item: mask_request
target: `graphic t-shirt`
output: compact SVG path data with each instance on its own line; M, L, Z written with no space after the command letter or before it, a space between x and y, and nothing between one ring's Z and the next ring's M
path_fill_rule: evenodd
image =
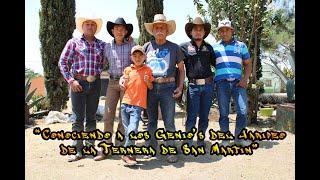
M177 64L184 59L184 56L179 46L178 45L167 40L165 44L161 45L157 45L153 39L152 41L148 42L144 45L144 49L146 53L147 56L146 63L152 70L154 78L155 77L160 77L164 76L169 77L174 77L176 76L175 65Z

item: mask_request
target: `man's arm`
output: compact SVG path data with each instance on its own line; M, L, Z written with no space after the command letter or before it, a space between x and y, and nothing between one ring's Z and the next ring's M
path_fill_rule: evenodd
M249 59L247 59L243 61L243 65L245 70L244 75L238 84L238 86L240 86L244 88L247 88L248 84L248 82L250 75L252 71L252 61Z
M176 98L180 97L182 94L183 87L185 76L185 70L183 61L181 61L176 65L178 66L179 74L179 81L177 87L174 91L174 96L172 97Z
M74 53L74 49L73 45L72 40L69 40L66 44L60 56L58 66L65 80L66 80L70 85L73 80L74 82L74 79L70 73L69 70L69 63L73 57Z

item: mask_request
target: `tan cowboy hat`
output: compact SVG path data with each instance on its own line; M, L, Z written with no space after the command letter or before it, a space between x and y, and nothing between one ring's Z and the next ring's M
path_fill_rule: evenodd
M231 26L231 21L229 19L225 19L218 22L218 26L217 30L218 28L218 32L220 28L225 27L229 28L233 30L235 29Z
M102 24L102 20L101 18L97 18L92 16L93 17L80 17L76 18L76 28L81 34L83 33L82 24L86 21L90 20L95 22L97 25L97 29L95 33L95 36L101 29Z
M168 32L167 36L168 36L174 33L176 29L176 25L174 20L166 21L166 17L162 14L156 14L154 17L154 21L151 23L144 23L144 25L146 29L149 34L153 35L153 25L159 23L163 23L167 24Z
M195 25L203 25L204 27L205 34L204 35L203 39L204 39L209 35L211 28L211 24L206 22L205 24L204 21L200 18L202 17L197 17L192 21L194 22L190 22L185 25L185 31L187 35L191 40L192 38L191 34L190 34L192 30Z

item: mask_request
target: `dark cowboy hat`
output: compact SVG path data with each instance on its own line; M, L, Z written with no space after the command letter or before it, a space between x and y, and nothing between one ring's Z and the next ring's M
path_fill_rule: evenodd
M114 23L110 21L108 21L106 27L109 34L113 37L114 37L113 32L112 34L112 29L113 29L115 25L123 25L125 26L127 31L128 31L126 35L125 34L125 38L127 38L132 34L133 30L133 25L131 24L126 24L125 20L121 17L118 17L115 21Z
M190 34L195 24L196 25L203 25L204 27L205 34L204 35L203 39L204 39L209 35L211 28L211 24L209 23L204 23L202 19L200 17L196 17L193 21L194 22L190 22L185 25L185 31L187 35L191 40L192 38L191 34Z

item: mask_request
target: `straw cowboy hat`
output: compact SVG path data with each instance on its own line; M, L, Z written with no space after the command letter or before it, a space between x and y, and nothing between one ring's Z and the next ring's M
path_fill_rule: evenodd
M231 26L231 21L229 19L225 19L218 22L218 32L220 28L225 27L229 28L233 30L235 29Z
M156 14L154 17L154 21L151 23L144 23L144 25L146 29L149 34L153 35L153 25L158 23L162 23L167 24L168 32L167 36L168 36L174 33L176 29L176 25L174 20L166 21L166 17L162 14Z
M76 28L82 35L83 31L82 26L84 22L90 20L95 22L97 26L97 28L95 34L96 35L101 29L102 24L102 20L103 19L99 18L93 16L89 16L91 17L80 17L76 18Z
M204 39L209 35L211 28L211 24L206 22L205 24L204 21L200 18L202 17L197 17L192 21L194 22L190 22L185 25L185 31L187 35L191 40L192 38L191 32L194 26L197 25L203 25L204 27L205 34L204 35L203 39Z
M126 33L125 38L127 38L132 34L133 30L133 25L128 23L128 25L122 17L118 17L115 21L114 23L110 21L108 21L106 27L109 34L113 37L114 37L113 32L112 34L112 29L113 29L115 25L121 25L125 26L125 27L127 31L127 35Z

